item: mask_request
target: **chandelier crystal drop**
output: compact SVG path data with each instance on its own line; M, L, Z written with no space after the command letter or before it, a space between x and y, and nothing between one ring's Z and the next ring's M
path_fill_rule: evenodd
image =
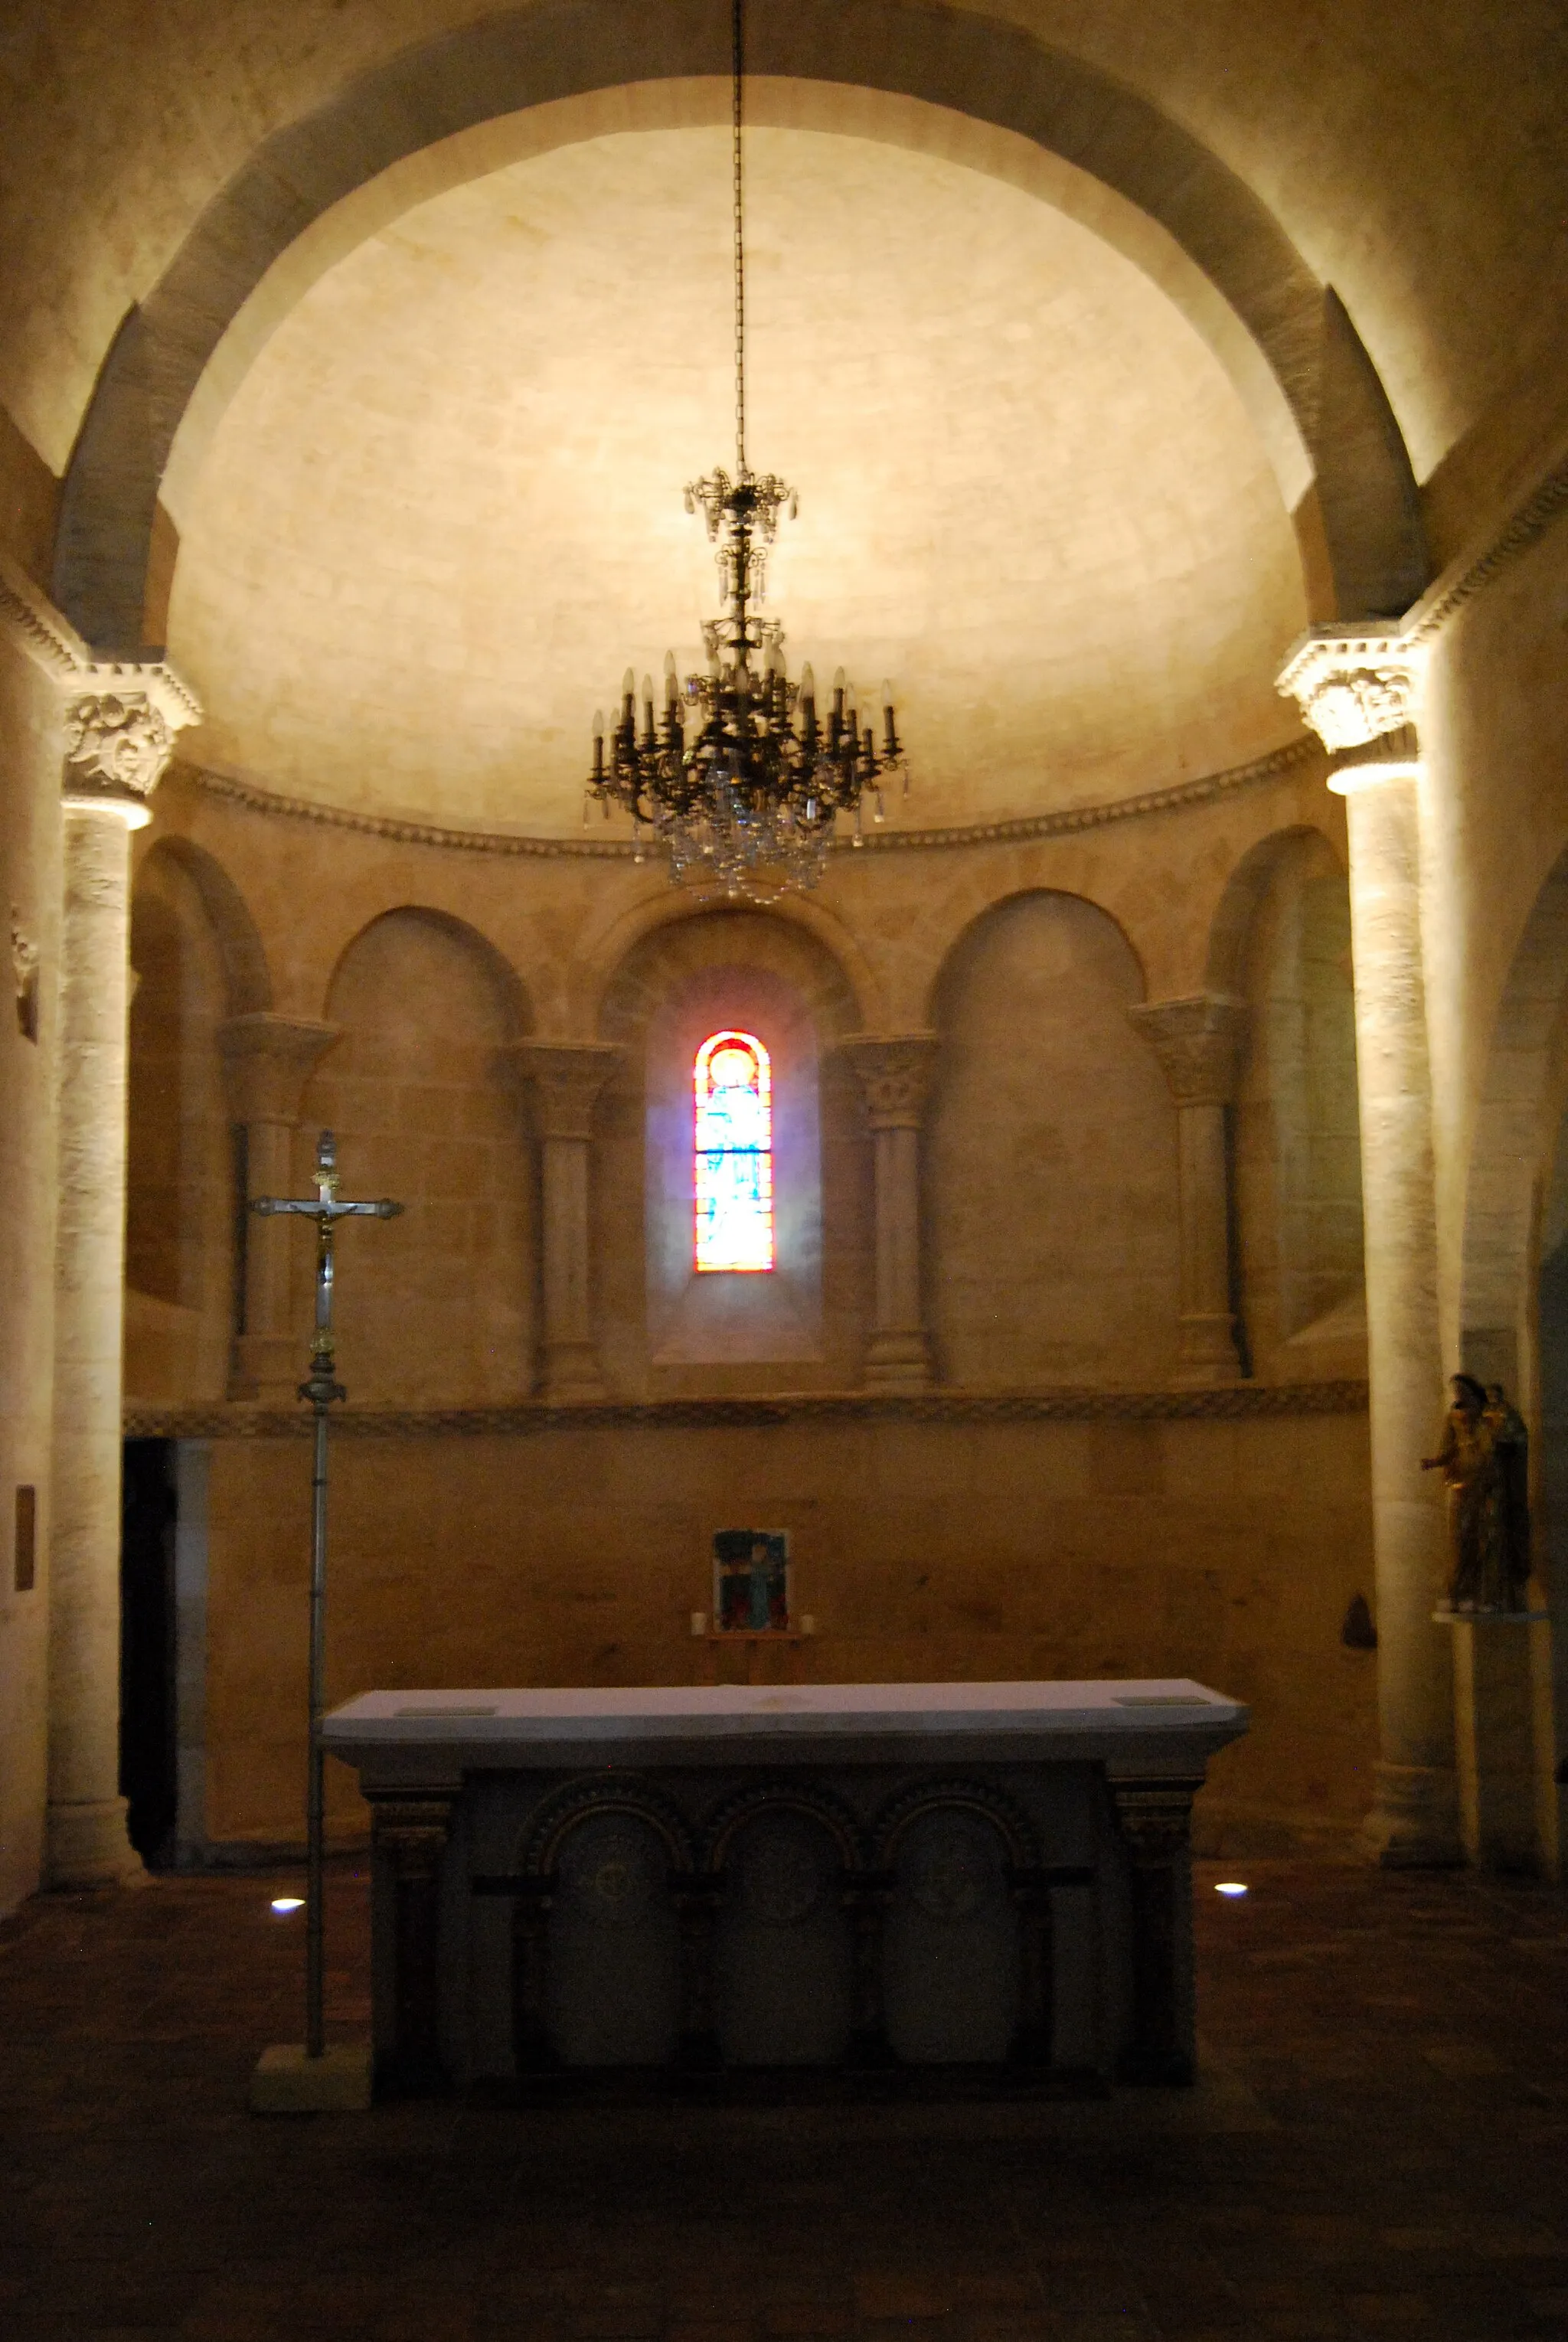
M745 458L744 281L743 144L744 0L733 0L732 152L733 155L736 456L734 477L719 467L684 490L687 514L702 513L716 553L724 613L702 624L706 671L679 678L674 653L665 653L661 699L645 675L639 697L634 670L626 670L615 721L595 713L584 820L597 801L607 818L614 805L631 814L640 854L649 840L667 856L672 880L715 885L729 896L760 899L816 885L841 814L853 822L852 843L862 844L868 796L874 823L884 819L884 780L895 771L909 778L889 685L881 687L881 739L853 683L838 669L826 706L821 708L811 666L793 683L786 673L782 624L757 615L765 595L766 560L782 515L796 516L795 492L774 475L754 475Z

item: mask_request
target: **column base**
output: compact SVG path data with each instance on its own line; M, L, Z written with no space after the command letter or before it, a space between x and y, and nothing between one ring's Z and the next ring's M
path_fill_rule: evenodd
M604 1399L608 1395L599 1367L596 1352L591 1342L547 1345L541 1394L549 1404L570 1404Z
M1359 1833L1363 1852L1379 1867L1392 1868L1463 1867L1464 1856L1459 1824L1457 1776L1446 1767L1403 1767L1380 1762L1375 1769L1376 1799Z
M1233 1317L1228 1314L1183 1316L1180 1319L1176 1379L1180 1386L1201 1387L1233 1384L1241 1379L1241 1366L1235 1340Z
M875 1335L866 1354L863 1380L864 1387L871 1390L900 1390L929 1388L934 1381L929 1345L924 1333L916 1330Z
M142 1859L130 1845L125 1832L126 1800L118 1797L112 1799L49 1804L46 1814L45 1875L49 1887L64 1889L117 1885L145 1873Z

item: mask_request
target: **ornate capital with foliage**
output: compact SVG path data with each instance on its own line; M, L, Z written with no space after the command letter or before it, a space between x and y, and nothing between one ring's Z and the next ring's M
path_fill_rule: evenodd
M898 1036L854 1037L842 1045L843 1053L864 1086L873 1128L919 1127L934 1070L939 1037L930 1032Z
M1417 709L1422 652L1397 629L1351 629L1324 626L1313 628L1294 647L1276 682L1282 696L1295 698L1303 718L1331 753L1336 772L1393 765L1408 766L1419 754Z
M232 1018L218 1027L216 1037L225 1073L232 1111L239 1122L248 1125L268 1121L292 1125L297 1122L302 1088L323 1054L339 1036L339 1027L321 1021L294 1018L268 1012L250 1012Z
M63 790L66 802L81 808L101 804L140 814L171 759L177 730L201 717L200 705L170 669L159 663L144 666L126 664L85 666L70 676L65 701Z
M1154 1051L1177 1106L1225 1105L1233 1099L1247 1029L1246 1004L1227 996L1207 994L1134 1006L1127 1011L1131 1021Z
M519 1074L532 1084L541 1135L548 1139L591 1140L594 1111L601 1089L622 1060L623 1052L616 1045L594 1042L552 1042L529 1040L514 1044L509 1054Z

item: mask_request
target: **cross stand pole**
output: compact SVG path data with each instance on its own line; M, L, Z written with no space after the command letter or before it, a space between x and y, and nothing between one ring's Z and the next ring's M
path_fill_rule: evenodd
M355 2109L369 2103L369 2062L360 2052L329 2058L325 2039L324 1997L325 1891L325 1758L321 1733L325 1705L329 1410L347 1394L335 1376L332 1314L335 1283L335 1232L337 1220L354 1216L391 1219L404 1208L388 1198L352 1202L339 1199L335 1135L323 1129L316 1150L315 1198L253 1198L250 1208L261 1216L296 1216L315 1219L317 1235L315 1323L307 1379L298 1386L298 1396L313 1408L312 1546L309 1616L305 2036L303 2061L295 2049L268 2049L252 2078L252 2106L256 2111L291 2111L334 2107Z

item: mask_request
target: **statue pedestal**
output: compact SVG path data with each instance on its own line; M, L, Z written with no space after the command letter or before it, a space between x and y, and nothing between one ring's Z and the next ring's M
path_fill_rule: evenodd
M1453 1632L1455 1741L1463 1843L1469 1861L1477 1867L1533 1874L1554 1880L1559 1875L1558 1793L1553 1777L1554 1758L1550 1623L1545 1610L1502 1613L1439 1611L1434 1618Z

